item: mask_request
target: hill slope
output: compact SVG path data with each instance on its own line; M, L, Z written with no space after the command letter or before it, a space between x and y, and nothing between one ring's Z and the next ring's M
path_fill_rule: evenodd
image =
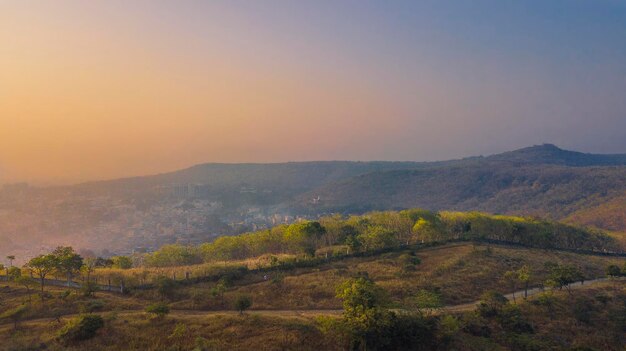
M624 155L592 155L561 150L551 145L543 145L483 158L413 170L405 170L374 172L325 185L301 196L289 206L305 213L334 212L359 212L373 210L419 207L434 210L446 209L465 210L475 209L489 212L548 216L557 220L587 208L599 207L594 216L609 208L619 212L620 206L615 205L599 206L626 195L626 166L620 166ZM594 223L597 227L615 230L626 230L623 222L615 221L607 228L599 221ZM313 204L308 199L319 196L320 200ZM586 225L589 221L576 221L576 216L573 221ZM602 164L611 164L611 166L597 166Z

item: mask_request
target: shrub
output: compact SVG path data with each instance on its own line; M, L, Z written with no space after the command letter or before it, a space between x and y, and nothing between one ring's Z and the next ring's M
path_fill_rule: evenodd
M162 318L170 312L169 306L167 304L159 302L148 306L145 311L154 315L158 318Z
M481 296L481 299L478 307L478 311L482 316L487 317L497 316L501 312L503 307L508 303L508 299L503 295L495 291L488 291Z
M57 340L64 345L66 345L83 340L89 339L95 336L98 330L104 326L104 321L101 316L92 314L87 314L74 319L69 322L57 333Z
M239 314L243 314L244 311L248 309L252 306L252 298L246 295L241 295L236 299L235 304L235 309L241 313Z
M606 270L606 273L608 277L618 277L622 275L622 273L620 267L616 265L609 265Z
M99 300L92 300L85 303L81 306L80 307L80 311L83 313L90 313L101 310L104 308L104 301L97 299Z

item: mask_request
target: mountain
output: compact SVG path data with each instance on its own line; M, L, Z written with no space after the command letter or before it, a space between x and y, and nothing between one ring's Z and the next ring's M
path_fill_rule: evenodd
M561 149L552 144L542 144L544 145L533 146L499 154L487 158L492 161L499 161L526 164L549 164L575 167L596 166L607 166L626 165L626 154L591 154Z
M564 150L548 143L494 155L435 162L357 162L343 161L297 162L266 164L202 164L178 171L148 176L93 182L61 187L34 188L25 186L0 189L0 234L13 240L13 248L0 247L0 256L21 247L25 257L60 244L73 245L78 248L105 249L120 253L128 253L133 249L155 248L171 242L197 243L211 240L220 235L229 235L329 213L353 214L367 211L420 207L433 210L477 210L495 213L537 215L610 230L626 232L622 199L626 197L626 155L598 155Z
M626 195L626 155L597 155L563 150L549 143L495 155L441 163L420 169L373 172L324 185L302 195L286 206L300 213L356 212L417 207L433 210L449 209L456 210L477 210L495 213L504 213L545 216L556 219L563 219L575 213L573 222L592 225L611 230L626 230L623 219L625 208L615 205L603 205ZM588 208L598 208L594 213L599 220L593 221L583 214ZM604 222L599 213L608 219Z

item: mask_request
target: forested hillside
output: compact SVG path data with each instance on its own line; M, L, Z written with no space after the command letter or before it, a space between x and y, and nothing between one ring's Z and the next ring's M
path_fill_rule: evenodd
M626 167L570 167L546 165L519 165L488 162L486 161L474 165L445 167L417 170L405 170L371 173L321 187L303 196L294 206L308 212L332 212L339 211L349 213L361 211L397 208L420 207L435 210L445 209L464 210L474 209L496 213L503 213L547 216L556 219L563 218L579 210L590 207L594 207L624 195L626 191ZM321 200L314 204L306 201L313 195L319 196Z
M120 179L59 187L6 186L0 193L0 237L11 238L14 244L0 247L0 255L15 254L21 257L33 256L45 248L51 249L60 242L83 249L127 254L137 247L153 250L167 243L181 242L202 243L215 238L293 222L299 219L314 219L331 213L360 214L374 210L396 210L417 207L432 210L474 210L511 215L537 216L619 232L626 232L623 201L626 196L626 155L596 155L563 150L553 145L541 145L484 157L480 156L442 162L296 162L269 164L203 164L179 171L150 176Z

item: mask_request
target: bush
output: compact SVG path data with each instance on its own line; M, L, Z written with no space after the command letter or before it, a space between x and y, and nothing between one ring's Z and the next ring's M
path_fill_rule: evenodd
M76 342L89 339L95 336L98 330L104 326L104 321L102 317L98 315L89 314L78 317L72 320L59 331L57 335L57 340L64 345L67 345Z
M508 299L503 295L495 291L488 291L482 295L478 308L478 312L484 317L490 317L499 315L503 307L508 303Z
M103 309L105 304L103 300L92 300L85 303L81 306L80 307L80 311L83 313L90 313L98 311Z
M239 314L243 314L244 311L248 309L252 306L252 298L246 295L241 295L236 299L235 304L235 309L241 313Z
M146 312L153 314L158 318L162 318L170 312L169 306L167 304L163 303L156 303L151 305L150 305L146 308Z
M606 270L606 273L608 277L618 277L622 275L622 273L620 267L616 265L609 265Z

